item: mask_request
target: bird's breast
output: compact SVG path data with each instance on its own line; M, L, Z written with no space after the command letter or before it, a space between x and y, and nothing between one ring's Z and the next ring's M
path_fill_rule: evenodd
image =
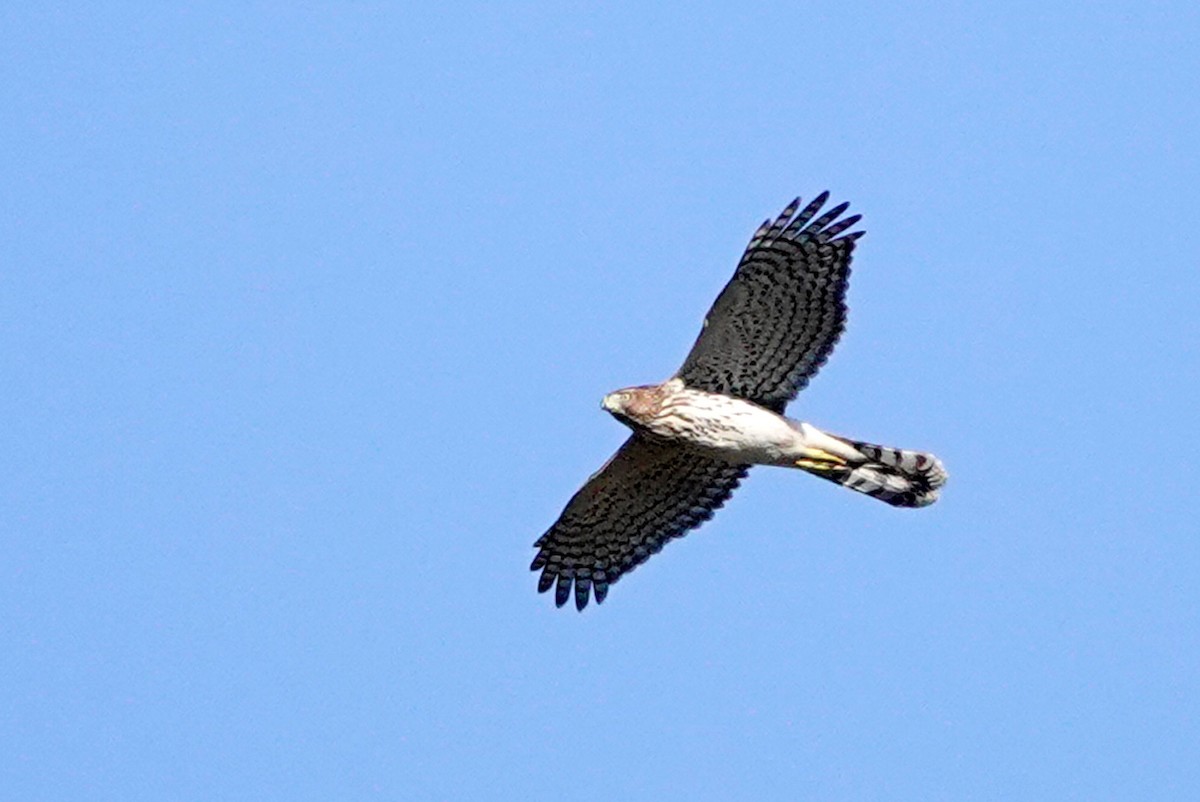
M688 389L683 389L664 400L657 414L642 420L642 424L652 436L712 452L730 461L742 463L775 463L794 444L796 435L794 430L782 416L747 401L726 396Z

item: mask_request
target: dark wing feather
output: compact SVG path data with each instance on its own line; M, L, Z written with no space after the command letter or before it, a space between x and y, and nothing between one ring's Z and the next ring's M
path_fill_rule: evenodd
M665 543L706 521L727 500L749 467L715 460L684 448L655 442L636 434L630 437L609 461L574 495L555 524L533 545L540 549L530 568L543 571L538 586L540 593L556 587L556 605L563 606L572 595L572 582L577 609L584 609L592 592L598 604L603 601L611 584L661 549Z
M739 397L781 412L825 362L843 330L846 311L844 300L853 248L862 231L842 234L861 219L857 214L837 221L848 205L843 203L816 217L829 195L824 192L801 210L799 197L774 221L766 221L754 234L734 274L709 311L700 334L677 375L691 388Z

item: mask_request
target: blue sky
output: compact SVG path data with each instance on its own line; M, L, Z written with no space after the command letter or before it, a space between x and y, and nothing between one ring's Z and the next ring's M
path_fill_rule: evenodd
M0 14L0 375L0 537L0 786L20 800L398 800L1195 799L1200 791L1200 531L1194 511L1200 377L1200 13L1194 3L880 4L192 4L8 5ZM952 474L942 502L920 512L896 510L797 473L759 469L712 522L652 559L581 616L535 593L531 543L625 434L597 405L609 389L663 379L677 367L756 224L793 198L827 189L866 217L850 291L851 323L832 360L789 411L837 433L939 453Z

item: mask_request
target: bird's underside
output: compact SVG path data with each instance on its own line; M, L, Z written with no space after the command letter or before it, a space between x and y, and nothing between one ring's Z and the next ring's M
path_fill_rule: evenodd
M896 506L917 508L934 502L947 474L934 456L850 440L783 417L784 407L822 366L844 328L846 287L852 250L862 231L846 233L861 217L842 217L846 203L817 216L829 196L824 192L801 210L798 198L776 220L765 222L754 234L734 274L707 315L699 337L676 375L663 384L629 388L606 395L603 407L634 431L624 445L571 499L554 525L534 544L539 550L530 568L541 573L539 591L556 588L556 603L562 607L572 596L581 611L592 597L602 603L611 584L661 549L666 542L703 523L724 503L753 464L797 468Z

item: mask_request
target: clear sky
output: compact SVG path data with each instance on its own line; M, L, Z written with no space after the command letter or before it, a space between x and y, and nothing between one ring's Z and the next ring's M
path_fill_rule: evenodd
M0 797L16 800L1059 800L1200 799L1200 533L1195 504L1200 432L1200 7L1195 3L587 3L5 4L0 25L0 677ZM789 413L841 434L939 453L952 475L940 504L901 511L795 472L759 468L714 520L642 566L581 615L535 593L531 544L626 434L598 405L609 389L664 379L677 367L756 224L791 199L827 189L865 216L850 291L851 322L834 357Z

